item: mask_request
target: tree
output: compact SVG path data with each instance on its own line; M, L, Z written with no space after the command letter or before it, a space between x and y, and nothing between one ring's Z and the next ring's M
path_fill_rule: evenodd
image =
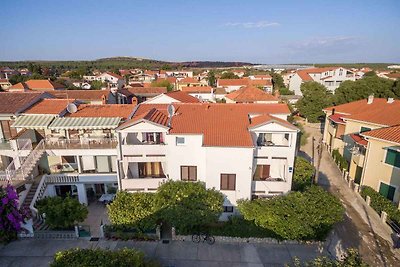
M114 226L125 228L136 228L139 230L143 231L155 229L156 225L155 211L155 203L154 205L155 194L151 193L130 193L123 191L117 193L115 200L107 206L109 218L111 222Z
M18 209L18 195L13 186L9 185L5 187L0 186L0 243L7 243L17 238L17 233L21 228L21 224L24 220L25 216L24 212Z
M200 182L171 181L163 184L158 188L155 203L158 216L161 220L168 222L176 228L177 232L182 234L189 233L195 228L201 226L217 222L223 210L222 209L224 198L223 194L215 189L206 189L205 184Z
M216 79L215 74L213 70L210 70L207 76L208 81L209 85L209 86L214 87L216 86Z
M318 119L324 115L322 109L332 105L332 95L330 91L326 87L322 85L317 82L311 81L313 82L307 82L302 84L300 89L303 95L303 97L298 101L297 106L301 115L308 119L308 121L313 123L318 122Z
M157 80L152 82L151 85L153 87L166 87L168 92L172 91L174 89L174 85L171 84L168 80L164 79L165 80Z
M98 90L102 89L101 88L105 86L105 84L100 80L94 80L96 81L92 81L91 84L91 89Z
M380 97L384 98L391 97L400 97L394 93L398 91L396 91L396 86L394 81L376 76L368 76L363 78L356 81L346 81L342 82L340 86L335 90L334 103L337 105L351 102L363 99L366 99L369 95L374 94L375 97Z
M311 185L313 174L314 176L315 169L313 165L308 161L305 159L301 157L296 157L295 162L293 177L292 186L292 190L297 191L303 191L308 187Z
M86 206L82 204L76 199L69 196L62 198L58 196L54 197L49 197L39 200L36 205L38 210L40 214L45 214L45 220L47 225L54 229L68 229L72 228L77 222L82 222L87 218L88 210Z
M393 93L395 94L396 98L400 98L400 79L397 79L394 84L393 87Z
M375 71L368 71L370 72L367 72L362 76L365 77L377 76L377 75Z
M242 200L238 201L238 209L246 220L252 221L258 226L274 233L277 238L288 240L323 240L332 228L334 224L342 220L344 209L340 201L336 197L317 186L311 186L303 192L292 192L284 196L278 196L270 199Z
M233 72L227 71L228 72L224 72L221 76L220 78L223 79L239 79L239 76L235 75Z

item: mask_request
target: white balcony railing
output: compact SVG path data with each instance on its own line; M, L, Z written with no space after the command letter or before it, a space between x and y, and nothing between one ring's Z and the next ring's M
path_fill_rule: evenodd
M123 190L134 191L155 191L161 184L167 180L167 178L132 178L130 179L121 179L121 185Z
M115 149L117 145L117 140L113 138L90 138L72 139L50 138L45 140L45 145L46 149Z
M166 151L166 146L162 144L157 144L145 145L141 144L143 145L122 145L122 154L137 157L165 157Z

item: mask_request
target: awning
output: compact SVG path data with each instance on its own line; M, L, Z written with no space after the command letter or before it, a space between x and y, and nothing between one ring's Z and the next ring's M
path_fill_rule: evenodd
M65 130L69 130L76 129L74 130L85 129L112 129L116 128L119 124L122 118L112 117L64 117L62 118L57 118L50 124L49 129L59 130L60 129Z
M47 128L47 127L55 117L50 115L25 115L17 117L17 118L11 127L16 128L37 129L43 129Z

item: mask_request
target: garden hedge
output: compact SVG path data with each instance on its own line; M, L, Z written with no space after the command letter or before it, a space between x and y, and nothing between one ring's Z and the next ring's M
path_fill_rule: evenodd
M300 157L296 157L295 161L293 178L292 185L292 190L297 191L304 191L307 187L311 185L312 181L312 178L314 174L315 170L314 166L308 161L304 158Z
M349 164L343 156L339 153L338 149L334 149L332 152L332 158L333 158L335 162L342 171L344 169L347 170L349 169Z

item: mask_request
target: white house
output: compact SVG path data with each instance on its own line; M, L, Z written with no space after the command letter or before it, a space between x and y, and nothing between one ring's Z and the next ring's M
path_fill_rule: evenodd
M105 72L101 74L96 76L96 80L103 81L101 82L106 83L111 87L116 87L120 90L125 83L125 82L124 78L121 76L111 72Z
M295 92L295 95L302 95L300 88L303 82L311 81L315 81L325 86L329 90L334 93L336 88L338 88L343 81L349 80L353 81L356 79L354 73L347 69L340 67L326 67L324 68L315 68L299 70L290 78L289 85L289 90Z
M163 93L158 95L143 102L143 103L148 104L161 104L180 103L196 103L200 102L198 98L192 96L185 92L181 91L170 91L172 92Z
M248 199L285 194L290 191L291 186L298 129L285 120L290 112L286 104L241 104L176 103L169 105L140 104L131 119L118 127L118 189L133 192L155 192L161 183L168 180L201 181L205 183L207 188L216 188L225 195L223 219L236 212L237 199Z
M192 96L197 98L201 101L209 102L213 102L215 101L215 97L213 91L214 91L212 87L210 86L198 86L196 87L182 87L182 92L184 92Z

